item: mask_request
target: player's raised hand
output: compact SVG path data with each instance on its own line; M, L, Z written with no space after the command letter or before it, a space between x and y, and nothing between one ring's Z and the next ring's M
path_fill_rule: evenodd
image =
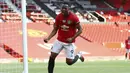
M44 43L48 43L49 40L46 38L42 41L46 42Z

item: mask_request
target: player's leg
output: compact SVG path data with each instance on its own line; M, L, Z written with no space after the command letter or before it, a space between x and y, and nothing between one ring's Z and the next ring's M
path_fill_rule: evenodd
M56 58L58 54L56 53L51 52L51 53L48 64L48 73L53 73L53 71L55 64L55 58Z
M129 53L129 61L130 59L130 49L127 50L129 50L128 55Z
M127 59L128 54L129 50L127 49L126 48L125 59Z
M56 40L53 45L52 50L51 48L51 53L48 64L48 73L53 73L54 68L55 64L55 60L57 56L61 51L62 49L62 45Z
M75 50L73 42L72 44L64 46L66 54L66 63L69 65L71 65L75 63L75 61L76 63L79 58L83 63L84 59L82 55L80 54L82 53L77 53L79 54L75 55Z
M78 58L79 59L83 62L84 62L84 57L80 54L79 53L75 55L74 58L70 58L66 57L66 63L69 65L71 65L77 62Z
M125 54L125 59L127 59L127 51Z

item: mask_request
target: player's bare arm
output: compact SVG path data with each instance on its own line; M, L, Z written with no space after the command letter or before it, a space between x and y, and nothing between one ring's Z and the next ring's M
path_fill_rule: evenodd
M71 38L68 38L67 41L71 43L74 39L78 37L82 32L82 28L79 22L78 24L77 22L78 26L77 24L76 29L78 29L78 30L75 35Z
M53 29L49 36L43 40L45 41L43 42L47 43L52 37L56 35L58 28L54 23Z
M76 29L78 29L78 30L74 36L71 38L73 39L77 38L82 32L82 28L79 22L78 24L77 22L78 26L77 24Z

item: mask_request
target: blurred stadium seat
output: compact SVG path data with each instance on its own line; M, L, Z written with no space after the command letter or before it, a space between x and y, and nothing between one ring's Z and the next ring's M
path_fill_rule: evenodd
M128 1L123 5L122 4L122 2L118 0L80 0L50 0L27 0L27 7L26 5L27 11L27 17L31 22L36 23L50 24L54 24L54 19L56 15L60 13L60 8L63 3L68 4L70 8L79 18L83 28L83 32L81 35L81 37L85 38L90 41L100 43L100 44L108 42L124 42L124 41L130 34L130 28L128 25L128 24L130 21L130 15L128 11L130 8L129 9L130 0L126 0ZM1 22L21 22L21 0L8 0L17 8L12 8L8 2L4 0L0 0L0 4L1 12L0 10L1 17L0 15ZM123 6L123 10L120 12L119 13L119 9ZM101 21L99 20L104 19L104 21ZM115 24L116 23L118 24Z

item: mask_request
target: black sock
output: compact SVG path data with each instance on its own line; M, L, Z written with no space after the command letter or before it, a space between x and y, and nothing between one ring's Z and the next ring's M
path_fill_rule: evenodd
M53 71L55 63L55 59L54 59L50 57L48 65L48 73L53 73Z
M127 54L126 52L125 57L127 60Z

